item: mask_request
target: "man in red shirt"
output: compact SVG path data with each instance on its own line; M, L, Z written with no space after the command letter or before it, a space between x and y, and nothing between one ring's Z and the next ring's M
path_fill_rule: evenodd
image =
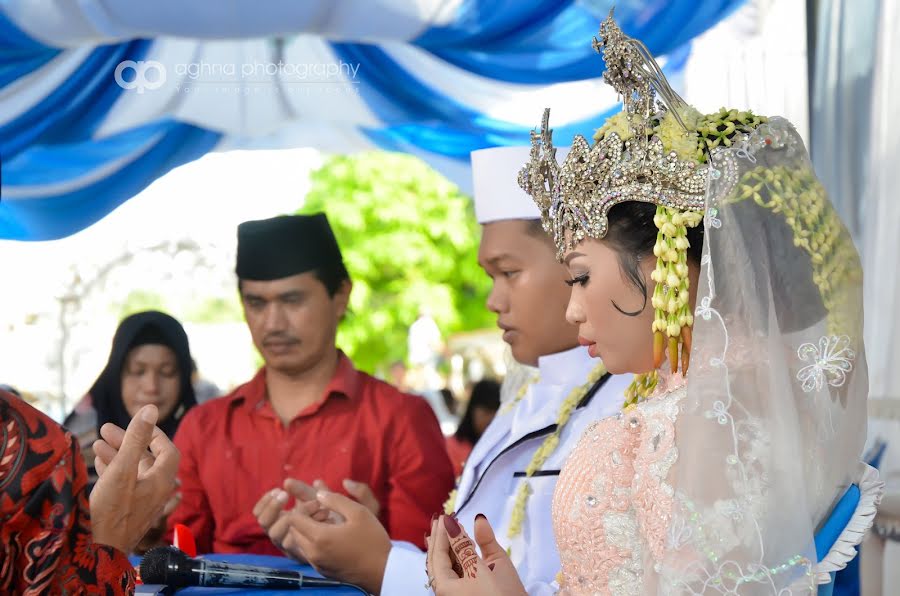
M311 484L318 480L331 488L371 487L370 503L378 502L378 516L392 538L424 546L424 535L453 485L453 472L437 420L426 401L407 394L356 369L335 344L337 326L346 312L352 285L335 238L324 214L282 217L242 223L238 229L237 273L243 309L254 342L266 364L251 381L226 396L197 406L185 416L174 440L182 454L180 470L182 501L169 520L169 528L180 522L193 530L199 551L280 554L252 513L262 495L292 478ZM279 492L287 508L287 493Z

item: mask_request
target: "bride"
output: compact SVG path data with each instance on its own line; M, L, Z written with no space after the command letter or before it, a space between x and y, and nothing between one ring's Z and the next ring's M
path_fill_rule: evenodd
M540 135L532 133L532 153L518 180L542 210L544 224L570 274L571 296L567 316L595 357L601 357L610 373L636 373L618 417L598 421L588 428L561 473L553 500L554 529L562 564L558 580L561 594L813 594L853 557L881 494L876 472L858 460L865 440L867 376L862 336L862 274L856 249L812 170L803 142L789 121L729 109L703 116L675 94L643 44L622 34L611 16L602 23L596 47L606 62L605 80L624 98L625 108L595 133L593 146L578 135L563 165L557 163L546 111ZM438 596L525 593L509 559L483 516L476 520L472 538L451 516L435 520L429 539L428 580ZM816 535L838 502L856 488L859 496L853 520L823 550Z

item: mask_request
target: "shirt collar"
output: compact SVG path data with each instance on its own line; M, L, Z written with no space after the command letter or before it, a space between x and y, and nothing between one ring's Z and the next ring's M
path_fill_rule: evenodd
M338 362L333 376L325 390L325 396L339 395L353 399L360 397L361 378L361 374L354 366L351 360L340 350L338 350Z
M538 361L539 380L529 389L526 398L516 406L511 424L511 431L514 436L522 435L523 430L538 425L537 428L550 424L557 419L560 406L573 390L587 381L591 371L601 362L589 355L586 347L579 346L567 351L540 357Z
M587 347L579 346L565 351L540 357L538 361L540 384L555 385L571 384L577 379L579 384L584 382L595 367L599 365L601 361L590 356Z
M352 399L360 398L361 382L361 373L353 366L352 362L342 351L338 349L338 361L335 371L324 392L324 399L320 401L318 405L323 404L330 396L337 396ZM243 400L243 406L250 411L258 409L266 405L267 401L266 378L266 369L264 365L249 382L237 393L236 398Z

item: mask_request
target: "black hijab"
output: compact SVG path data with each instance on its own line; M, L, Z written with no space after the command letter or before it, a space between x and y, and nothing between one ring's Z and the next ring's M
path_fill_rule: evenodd
M141 345L152 344L164 345L174 352L179 371L180 387L178 404L168 418L159 422L157 426L172 438L183 415L191 408L197 404L191 379L192 362L187 335L181 324L172 316L156 311L146 311L126 317L120 324L114 336L110 355L106 366L89 391L93 406L97 413L97 430L109 421L125 429L130 420L122 396L122 372L127 356L132 349Z

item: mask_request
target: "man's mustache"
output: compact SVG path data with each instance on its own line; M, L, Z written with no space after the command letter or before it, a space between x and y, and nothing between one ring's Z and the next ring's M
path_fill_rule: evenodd
M299 339L289 334L282 332L277 332L264 336L263 344L278 343L295 343L299 342Z

